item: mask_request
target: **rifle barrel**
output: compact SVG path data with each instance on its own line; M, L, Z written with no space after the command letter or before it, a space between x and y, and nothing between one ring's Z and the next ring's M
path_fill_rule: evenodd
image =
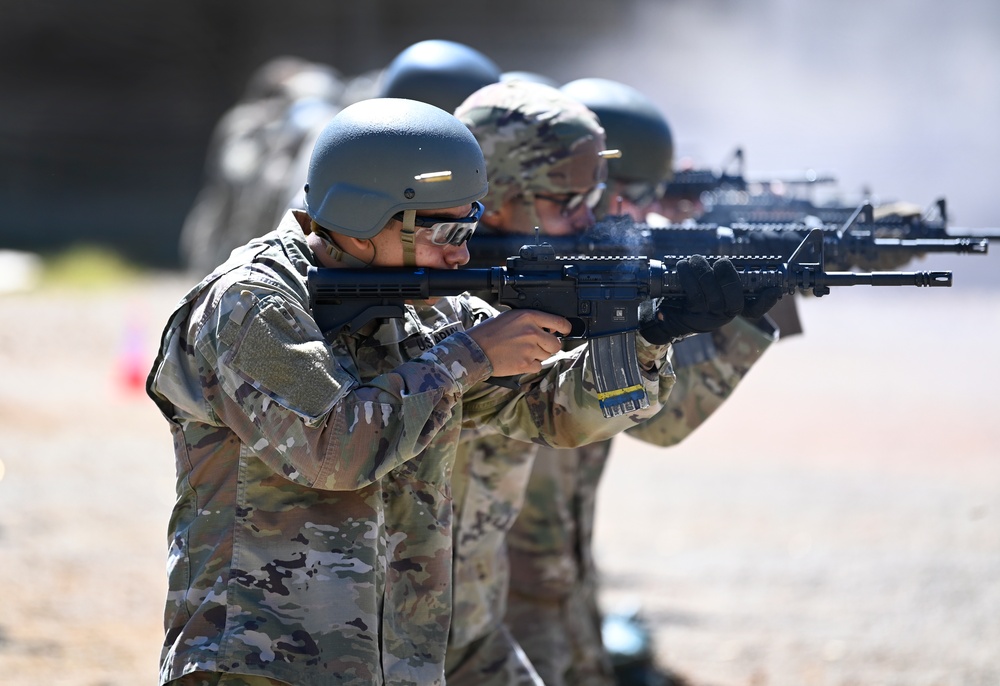
M892 272L886 272L861 273L845 272L827 272L816 277L816 284L822 286L845 286L860 285L883 286L952 287L952 272L944 271Z
M1000 229L994 228L976 228L948 227L946 235L954 237L966 237L972 239L1000 240Z
M960 236L962 237L942 238L905 239L891 238L874 238L874 247L881 250L909 250L926 253L987 254L989 242L987 238L968 236Z
M799 290L812 290L817 295L825 294L830 287L837 287L861 285L885 286L952 287L953 278L951 271L889 272L826 272L818 270L818 264L790 268L787 264L774 268L751 268L737 269L744 290L751 295L770 288L780 288L784 294L792 294ZM675 269L663 266L662 279L662 293L656 294L665 297L681 297L684 293Z

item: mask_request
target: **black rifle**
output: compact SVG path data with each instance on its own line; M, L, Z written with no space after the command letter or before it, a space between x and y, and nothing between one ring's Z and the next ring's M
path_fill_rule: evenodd
M856 206L829 204L818 205L808 196L772 192L769 188L776 183L789 188L807 188L836 182L835 177L810 170L800 174L785 173L750 179L744 174L745 156L742 148L737 147L719 172L709 168L677 170L671 182L665 185L665 197L698 198L704 202L705 211L699 217L699 224L722 226L802 223L809 216L824 226L844 226L857 211ZM879 218L871 228L878 238L923 239L1000 239L1000 229L992 228L975 229L952 227L949 231L946 199L940 197L924 215L889 215Z
M757 196L741 196L743 203L719 203L708 207L698 220L703 223L729 226L746 225L752 226L777 223L800 223L810 216L825 226L843 226L849 224L859 209L853 206L815 205L808 200L764 194ZM880 238L895 238L912 240L965 238L971 240L1000 239L1000 229L949 227L948 220L947 202L943 197L935 202L933 207L921 215L915 214L902 215L890 214L862 222L859 227Z
M686 169L675 171L672 180L666 184L664 192L665 197L682 198L698 198L702 193L718 191L723 189L746 190L747 183L742 174L731 174L724 172L716 172L710 169Z
M331 338L342 331L353 332L374 319L404 316L404 302L453 295L467 291L492 293L494 301L513 308L530 308L566 317L573 326L568 338L587 338L599 400L606 417L625 414L648 406L635 353L635 335L640 325L639 305L656 298L685 298L673 265L680 257L659 260L642 257L557 257L550 244L522 246L517 257L507 258L506 266L480 269L441 270L422 268L308 268L308 285L313 315L324 334ZM822 231L811 231L790 258L753 258L736 263L745 292L751 295L775 287L788 294L807 288L817 295L826 295L832 286L870 285L875 286L951 286L952 272L828 272L824 271Z
M664 195L669 198L699 198L705 193L721 196L715 200L720 200L732 193L737 193L737 197L743 199L748 197L746 192L753 184L766 185L777 182L785 186L809 186L833 183L837 179L827 174L819 174L811 170L800 173L783 173L762 178L748 179L744 173L745 157L742 148L737 147L733 152L730 160L723 164L720 172L710 168L696 168L675 170L671 181L665 184Z
M719 172L707 168L699 169L686 169L676 170L670 182L665 185L664 196L670 198L698 198L705 193L711 193L724 189L742 191L746 189L746 181L743 174L744 155L741 148L736 148L731 161ZM735 164L736 168L735 172L726 171Z
M718 225L712 224L676 225L657 227L619 216L607 218L580 234L569 236L545 236L557 255L619 256L624 255L661 256L667 254L743 257L789 257L810 229L803 223ZM987 254L988 238L968 236L911 238L878 237L878 223L872 217L872 206L866 203L855 210L843 225L828 224L816 229L822 231L825 262L840 269L850 269L853 265L873 263L880 255L891 254L902 258L893 261L900 264L927 253ZM470 267L502 265L508 256L517 253L525 238L521 235L479 233L470 240Z

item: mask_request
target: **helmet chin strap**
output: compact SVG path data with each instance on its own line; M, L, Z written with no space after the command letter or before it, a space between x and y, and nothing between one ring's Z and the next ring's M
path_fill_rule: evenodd
M403 253L404 266L416 266L415 251L415 221L416 211L412 209L404 210L402 223L401 238Z
M314 234L321 242L326 253L334 260L345 265L352 267L368 267L374 259L374 254L371 261L366 262L344 251L336 242L334 238L327 229L321 227L312 219L308 233Z

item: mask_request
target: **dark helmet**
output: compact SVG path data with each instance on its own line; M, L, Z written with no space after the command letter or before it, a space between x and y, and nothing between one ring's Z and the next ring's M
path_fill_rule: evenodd
M380 232L394 214L401 211L455 207L468 204L483 197L487 191L486 163L476 139L464 124L447 112L426 103L402 99L368 99L349 106L332 118L319 135L310 160L304 198L306 210L319 225L335 232L361 239L369 238Z
M600 78L585 78L572 81L560 87L563 92L584 104L597 115L606 132L607 146L621 151L621 158L608 161L608 179L625 183L644 182L657 185L673 177L673 143L671 131L664 116L651 100L634 88L619 82Z
M466 97L483 86L499 81L501 73L499 68L492 60L469 46L446 40L426 40L414 44L404 50L395 57L381 76L378 93L379 97L407 98L431 104L452 113Z

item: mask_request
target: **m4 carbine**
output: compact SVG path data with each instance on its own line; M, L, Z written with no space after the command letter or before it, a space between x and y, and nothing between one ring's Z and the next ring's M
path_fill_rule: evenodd
M744 204L717 204L708 208L698 220L707 224L731 226L740 225L756 226L778 223L803 223L808 217L826 226L849 227L858 217L859 207L839 205L814 205L809 200L767 196L748 196ZM1000 239L1000 229L956 227L949 225L947 201L940 197L930 209L921 214L910 212L896 213L892 211L895 203L880 207L876 217L868 210L859 228L870 232L878 238L923 239L949 240L954 238L979 239ZM871 205L866 202L862 207Z
M331 339L343 331L353 332L375 319L403 316L406 302L471 292L489 292L495 302L513 308L529 308L559 315L570 321L572 328L569 338L587 338L591 362L602 412L608 417L629 413L648 406L635 351L635 336L640 324L640 304L662 298L686 298L673 265L682 257L670 256L658 260L644 257L559 257L550 244L524 245L517 256L506 259L506 266L477 269L444 270L421 268L308 268L308 285L313 316L324 334ZM747 296L776 287L787 295L806 288L819 296L828 294L833 286L951 286L952 272L825 272L822 230L812 230L788 260L779 256L733 260Z
M723 226L708 224L657 226L637 222L626 216L612 216L579 234L570 236L548 236L544 239L560 254L611 256L618 255L637 255L694 254L747 258L791 255L810 229L805 223L742 223ZM895 267L927 253L987 254L989 240L984 236L953 236L942 234L919 238L901 236L883 237L879 233L890 226L872 219L872 206L865 202L842 224L827 224L816 228L823 233L825 262L839 269L849 269L860 264L876 264L884 257ZM521 235L479 233L470 242L470 267L498 266L518 250L524 239Z

